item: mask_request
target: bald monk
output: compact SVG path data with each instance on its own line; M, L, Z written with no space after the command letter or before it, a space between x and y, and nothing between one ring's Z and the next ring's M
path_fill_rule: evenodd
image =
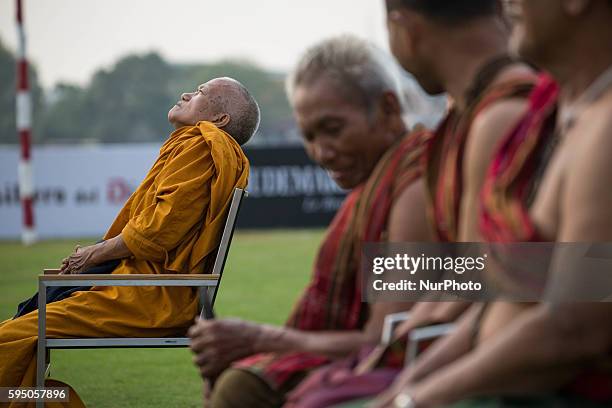
M168 114L168 120L176 129L163 145L158 158L144 180L128 200L104 237L104 242L80 248L62 262L62 274L78 273L94 265L113 259L122 260L112 274L204 273L211 266L234 188L246 188L249 164L241 148L256 131L260 115L257 103L243 85L231 78L217 78L201 85L194 92L184 93ZM87 291L75 292L67 299L47 305L47 334L48 338L83 337L161 337L184 333L196 314L198 301L194 289L173 287L94 287ZM19 387L34 386L36 372L37 310L21 317L0 323L0 386Z
M543 76L531 97L528 111L519 124L501 144L486 174L480 218L480 233L487 241L506 242L612 242L612 163L609 158L612 147L612 5L609 0L568 1L564 0L519 1L506 2L515 25L511 44L518 52L552 74ZM612 303L563 302L571 299L556 298L559 303L493 303L482 312L471 310L465 320L451 336L428 350L419 362L408 369L395 405L391 395L381 398L379 406L440 406L463 400L459 406L469 407L490 406L502 407L513 406L603 407L612 405ZM584 277L583 271L570 268L555 268L562 260L553 257L548 275L549 287L563 280L580 282ZM470 350L473 327L477 329L476 346Z

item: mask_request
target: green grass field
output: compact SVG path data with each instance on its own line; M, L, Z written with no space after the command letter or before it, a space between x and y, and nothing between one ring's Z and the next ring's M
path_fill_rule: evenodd
M69 383L78 391L88 407L109 408L134 407L201 407L201 382L187 349L124 349L120 350L56 350L52 352L52 377ZM237 232L234 237L221 288L217 298L216 311L219 317L237 317L263 322L281 324L289 313L291 306L308 280L313 260L323 233L320 229L299 231ZM57 267L61 259L70 253L75 243L88 244L91 240L55 241L45 242L26 248L17 243L0 242L0 322L13 316L17 303L36 292L36 277L44 267Z

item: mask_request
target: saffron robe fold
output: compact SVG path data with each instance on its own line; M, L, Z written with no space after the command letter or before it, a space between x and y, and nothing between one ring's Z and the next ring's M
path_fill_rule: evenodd
M422 158L429 134L425 132L411 133L397 143L384 154L365 183L355 188L347 197L331 223L317 256L311 281L296 304L286 324L295 329L307 331L346 331L362 329L368 317L368 305L362 301L359 271L362 245L366 242L384 242L389 214L394 201L404 189L422 175ZM286 354L264 353L255 355L238 362L235 367L252 371L268 382L274 389L288 391L284 386L289 383L295 384L295 380L329 361L326 357L302 352L291 352Z
M463 176L463 160L465 147L472 124L481 112L491 105L504 99L517 98L526 98L533 88L535 81L535 76L530 75L492 84L488 86L473 99L465 110L460 112L457 108L452 108L435 132L427 151L426 183L429 191L429 212L439 241L452 242L457 240L458 222L462 192Z
M489 242L537 242L545 240L530 217L529 208L550 157L556 141L555 129L559 90L558 86L550 76L542 75L529 100L529 109L514 129L501 143L488 170L481 195L481 206L479 220L481 235ZM568 394L581 396L594 401L612 402L612 354L609 358L605 359L596 367L585 370L562 391ZM511 278L517 279L508 271L503 271Z
M249 169L248 161L237 142L229 135L208 122L200 122L195 126L183 127L175 131L163 145L158 158L140 185L128 200L105 236L105 240L120 234L134 256L123 259L112 274L202 273L212 262L235 187L246 188ZM47 305L47 337L52 338L91 337L159 337L183 334L197 313L197 294L195 289L183 287L93 287L90 291L75 292L67 299ZM0 324L0 386L22 387L35 385L37 329L38 311Z

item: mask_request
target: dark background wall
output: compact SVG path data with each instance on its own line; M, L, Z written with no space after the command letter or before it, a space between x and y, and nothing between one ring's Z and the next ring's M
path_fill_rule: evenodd
M308 158L303 147L291 147L269 148L259 147L246 149L246 154L250 161L251 167L248 190L250 195L243 203L237 228L319 227L328 225L344 198L346 193L333 182L326 172Z

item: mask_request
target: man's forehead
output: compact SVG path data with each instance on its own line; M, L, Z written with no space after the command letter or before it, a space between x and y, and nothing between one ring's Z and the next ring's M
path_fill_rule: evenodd
M387 12L391 11L396 10L403 7L405 5L404 4L403 0L385 0L385 3Z
M231 89L235 88L236 82L235 80L228 78L223 77L219 78L214 78L199 86L198 89L205 88L209 90L218 88Z

